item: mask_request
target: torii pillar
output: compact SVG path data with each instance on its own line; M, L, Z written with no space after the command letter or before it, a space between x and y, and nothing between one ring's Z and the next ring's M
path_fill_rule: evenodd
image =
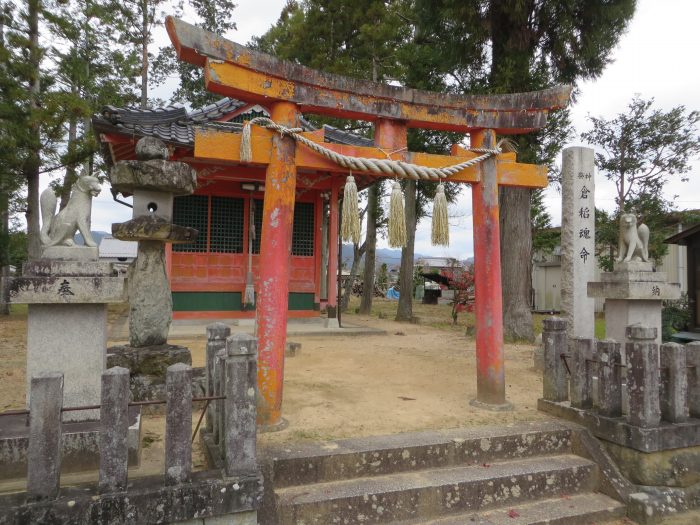
M481 164L481 182L472 185L472 206L474 253L475 262L474 266L475 304L477 385L477 398L471 401L473 405L492 409L506 409L511 406L506 402L505 391L501 273L498 187L496 159L492 156ZM496 139L494 130L485 130L470 134L470 147L490 149L496 147Z
M543 91L516 94L459 96L403 88L331 75L277 59L227 40L169 16L165 25L180 58L203 68L208 90L271 108L271 119L280 124L295 128L300 112L377 122L376 148L325 143L322 130L303 134L308 138L342 155L367 158L400 160L422 166L440 168L459 164L480 155L454 145L451 156L404 151L408 127L470 133L472 147L495 148L497 134L517 134L541 129L546 123L548 111L566 106L571 92L570 86L559 86ZM296 170L312 174L329 173L344 177L348 171L303 145L295 149L289 137L282 138L268 129L252 127L250 164L267 167L265 200L260 261L260 286L257 310L259 349L259 387L258 422L267 427L280 428L281 417L289 269L289 249L291 241ZM515 153L501 153L449 176L446 181L472 184L475 252L477 395L472 404L489 409L508 408L505 396L498 192L499 185L538 188L547 185L546 167L516 163ZM203 128L195 133L194 159L240 164L241 134ZM386 177L384 173L365 171L364 175ZM337 198L337 183L331 186L333 198Z
M258 356L259 414L265 418L260 421L265 426L278 425L281 421L282 392L284 372L284 352L286 341L292 229L295 203L296 182L295 143L291 137L276 135L272 139L272 150L266 172L262 227L260 248L259 285L256 312L256 334L258 338ZM294 104L287 102L276 102L271 107L271 119L285 126L293 128L298 126L299 114Z

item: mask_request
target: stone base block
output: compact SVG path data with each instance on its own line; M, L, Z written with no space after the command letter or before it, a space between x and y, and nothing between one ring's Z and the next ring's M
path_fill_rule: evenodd
M649 262L637 261L631 261L627 262L614 262L613 267L614 272L653 272L653 263Z
M75 245L73 246L54 246L46 247L43 249L41 257L48 259L73 260L84 260L86 261L99 259L99 252L98 247L79 246Z
M61 472L65 474L75 472L94 470L99 467L99 421L64 422L62 437L62 451ZM0 428L0 479L22 478L26 476L27 468L28 437L29 431L27 416L23 415L3 416ZM128 466L138 466L140 461L141 443L141 413L139 407L130 407L129 412L128 447Z
M16 277L9 280L9 295L11 303L20 304L42 304L46 305L63 304L94 304L121 303L126 302L126 293L125 281L124 277L106 276L40 276L36 277ZM70 329L70 324L63 328Z
M603 416L591 410L572 407L569 402L556 402L538 398L538 410L579 424L589 429L597 438L645 453L700 447L700 419L691 418L682 423L673 423L663 422L657 427L646 428L630 425L623 416L615 418Z
M623 364L626 364L624 342L627 340L625 330L627 326L638 324L657 328L657 344L661 344L661 329L662 321L661 317L662 305L662 300L638 300L632 301L617 299L606 299L605 306L606 338L623 343L621 349L623 357Z
M642 452L610 442L602 441L605 446L626 478L638 485L652 486L687 487L700 483L700 446L667 450L649 453Z
M246 511L248 512L243 512L207 518L200 518L179 522L178 525L258 525L257 511Z
M42 372L60 372L64 374L64 407L74 407L99 404L101 393L101 375L105 368L105 352L107 341L107 309L105 304L30 304L28 311L27 348L27 407L30 399L30 378ZM99 410L64 412L64 421L95 420L99 418Z
M165 399L165 390L166 370L171 364L183 363L191 366L192 361L190 349L182 346L166 344L148 347L136 348L126 345L114 346L107 349L107 367L120 366L130 370L130 389L133 401L156 400ZM193 393L195 397L203 395L205 391L205 378L204 369L195 369L193 376ZM163 406L148 407L147 413L161 413Z
M327 328L340 328L340 326L337 317L332 317L334 318L327 318L324 322L324 327Z
M111 262L97 261L88 261L84 260L80 261L68 260L44 259L34 259L23 264L23 275L28 276L42 277L59 276L69 277L86 276L113 276L117 274Z

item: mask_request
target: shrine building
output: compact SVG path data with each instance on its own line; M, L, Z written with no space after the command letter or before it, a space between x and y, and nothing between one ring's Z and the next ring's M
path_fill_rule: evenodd
M101 140L103 157L109 168L121 160L135 159L135 144L142 136L157 137L169 146L171 159L187 162L197 171L198 188L194 195L174 197L173 222L178 225L192 227L200 232L196 241L189 244L167 244L166 266L171 285L175 318L254 318L255 307L245 303L245 288L250 264L254 287L258 289L258 271L265 185L265 166L251 167L194 158L195 129L226 125L226 129L240 131L243 121L268 114L267 108L224 97L214 104L192 111L176 106L152 109L106 107L93 118L93 125ZM318 317L321 307L337 305L338 190L344 183L344 176L310 171L297 175L291 255L291 270L288 298L289 318ZM327 142L359 146L371 146L373 141L327 126L318 130L302 119L303 130L318 133ZM355 176L359 190L372 183L371 177Z

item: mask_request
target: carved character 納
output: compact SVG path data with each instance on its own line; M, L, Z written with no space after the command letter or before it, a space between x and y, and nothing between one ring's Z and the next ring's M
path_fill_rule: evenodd
M633 213L621 214L620 221L620 226L618 256L617 262L623 262L638 261L649 262L648 252L649 228L643 224L637 225L637 218Z
M59 245L70 246L74 245L73 237L78 230L83 237L86 246L93 247L97 246L90 232L92 198L97 196L101 192L100 181L95 177L83 175L74 183L68 204L56 214L57 197L51 188L44 190L40 197L41 214L43 223L40 234L41 244L46 247Z

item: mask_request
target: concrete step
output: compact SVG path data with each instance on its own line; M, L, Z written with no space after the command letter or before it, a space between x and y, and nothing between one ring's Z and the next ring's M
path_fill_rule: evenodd
M448 517L417 521L413 520L400 522L394 525L503 525L589 525L600 524L605 521L624 517L626 512L625 505L601 494L589 493L584 493L577 495L553 498L513 506L475 513L462 513Z
M553 421L521 423L496 427L488 427L420 432L340 440L335 442L279 445L261 450L261 456L272 462L274 485L277 489L290 486L404 472L425 469L465 465L481 465L485 463L543 455L561 454L571 451L572 432L570 428Z
M437 468L275 489L279 515L281 525L386 523L403 520L432 518L462 512L514 505L527 501L564 495L572 495L593 490L596 481L597 465L576 455L563 454L546 457L537 457L476 465Z

